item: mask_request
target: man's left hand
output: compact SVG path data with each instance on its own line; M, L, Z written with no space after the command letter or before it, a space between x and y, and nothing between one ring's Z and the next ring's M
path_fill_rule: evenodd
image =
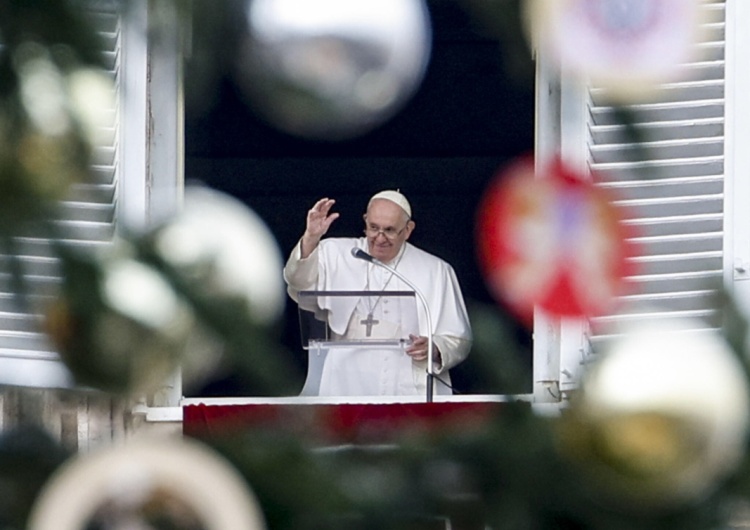
M405 350L408 355L415 361L425 361L428 357L428 338L424 336L409 335L412 342ZM441 360L440 353L433 343L433 362L440 364Z

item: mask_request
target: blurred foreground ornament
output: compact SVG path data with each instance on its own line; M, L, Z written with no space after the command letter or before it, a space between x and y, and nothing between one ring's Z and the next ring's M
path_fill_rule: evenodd
M714 331L695 331L699 326L685 322L660 325L652 324L626 335L611 347L586 375L578 394L574 395L561 423L561 447L593 480L594 489L608 501L632 510L666 509L699 501L714 490L718 484L735 470L744 455L748 426L748 380L742 364L721 335Z
M284 360L270 346L264 331L276 323L283 311L285 300L281 255L274 238L262 220L245 205L228 195L198 185L186 188L182 210L163 224L130 240L118 239L106 253L96 255L79 253L60 245L64 281L58 297L47 313L48 334L78 384L115 394L130 395L154 392L180 366L183 386L199 385L211 376L227 354L264 373L259 378L282 378ZM284 388L284 382L275 380L275 388Z
M130 394L155 391L177 367L189 345L201 332L191 309L156 270L133 257L130 245L119 240L110 254L102 256L80 255L69 251L62 254L64 278L60 293L49 309L46 320L47 330L63 361L73 374L77 384L116 394Z
M64 198L72 184L91 181L90 163L93 148L102 143L102 132L107 131L111 134L115 112L113 83L111 79L98 70L78 63L74 51L63 46L49 49L36 42L25 42L13 48L11 60L0 66L0 74L15 81L15 91L7 97L4 108L0 108L0 222L0 230L12 233L21 223L46 218L53 203Z
M285 302L285 287L282 275L283 262L276 240L262 219L244 204L229 195L201 186L187 186L182 211L147 234L138 242L140 255L159 270L190 305L201 324L210 334L193 343L183 357L182 368L183 384L186 388L203 383L218 369L230 370L234 375L243 379L248 392L288 392L294 384L288 361L281 353L278 344L270 339L283 311Z
M538 306L553 315L574 317L598 315L612 308L616 297L624 292L624 278L631 273L628 259L634 252L620 214L605 191L556 160L536 177L532 158L518 160L501 172L486 191L478 210L476 235L480 262L486 282L497 300L507 303L513 311L525 320L531 322L534 307Z
M272 325L281 316L285 301L285 287L282 276L283 262L276 240L263 220L243 203L226 194L201 186L190 186L186 189L182 211L155 231L149 237L154 252L184 283L189 285L204 299L233 301L259 325Z
M700 33L703 12L701 8L702 0L534 0L529 10L531 38L538 47L555 58L562 69L573 72L594 86L608 89L607 95L619 100L639 98L652 92L657 84L676 81L685 76L685 63L698 59Z
M178 439L143 440L91 454L79 456L62 467L47 484L35 505L30 517L29 530L82 530L88 528L176 528L194 530L264 530L265 524L258 501L234 468L215 453L201 444Z
M428 12L424 0L380 0L376 2L361 2L346 0L249 0L247 11L248 31L235 69L238 83L258 112L277 128L297 136L327 140L341 140L364 134L393 116L415 92L424 75L429 58L431 45L431 30Z

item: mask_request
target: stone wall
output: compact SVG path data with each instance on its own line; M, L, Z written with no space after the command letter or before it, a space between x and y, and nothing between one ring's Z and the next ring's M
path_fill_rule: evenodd
M7 388L0 393L0 432L7 432L18 426L35 426L42 427L67 450L78 452L85 452L123 442L130 436L150 434L157 435L181 435L181 423L177 421L150 421L145 410L141 413L137 403L125 403L102 393L77 390L56 390L21 388Z

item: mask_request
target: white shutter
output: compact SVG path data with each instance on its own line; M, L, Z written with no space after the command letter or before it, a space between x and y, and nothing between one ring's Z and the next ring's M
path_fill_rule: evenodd
M6 384L53 386L66 386L70 382L68 374L41 328L42 319L39 310L52 288L60 282L59 266L51 251L49 240L30 236L15 238L15 253L19 259L25 279L31 290L31 307L24 307L13 293L10 255L0 256L0 381ZM118 160L120 81L120 18L116 0L87 2L87 12L104 45L103 54L108 72L112 77L116 91L115 104L108 112L103 143L95 147L92 167L97 183L75 185L68 198L61 203L57 223L71 235L68 243L79 246L92 246L105 244L111 240L114 232L118 192Z
M611 189L620 197L619 204L625 208L628 221L640 234L635 240L639 247L639 257L635 259L639 271L630 280L633 294L623 298L625 314L597 319L592 322L592 339L595 344L614 328L607 324L675 317L692 317L707 327L719 326L719 318L714 289L719 286L724 274L723 232L724 152L725 5L721 0L703 5L707 13L705 40L697 45L704 51L700 61L683 65L686 80L661 86L653 100L623 108L632 116L634 128L644 138L637 149L624 134L624 128L614 116L615 110L603 103L603 92L591 88L589 104L589 161L591 168L606 176L602 186Z
M558 142L563 158L581 166L586 165L602 177L599 185L612 191L625 211L627 220L639 234L635 241L641 250L635 260L638 272L628 280L632 288L621 301L620 311L585 322L563 322L557 332L559 368L559 384L563 391L575 389L583 365L627 324L677 317L696 318L696 329L716 328L721 318L714 294L731 265L726 248L725 191L727 187L725 148L726 13L728 4L736 0L713 0L701 4L706 13L704 39L695 45L702 49L701 59L681 66L685 73L681 81L662 85L651 99L617 108L610 106L603 90L596 87L582 88L562 75L560 79L560 130ZM539 116L543 136L554 138L556 123ZM628 131L619 113L622 109L630 118L634 129ZM635 130L638 141L631 135Z

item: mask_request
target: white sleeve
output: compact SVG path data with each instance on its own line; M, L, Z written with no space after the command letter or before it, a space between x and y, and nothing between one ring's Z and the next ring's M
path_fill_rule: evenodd
M472 332L465 305L458 280L452 267L448 263L444 264L442 288L435 291L440 296L433 303L433 307L437 308L437 319L433 336L433 341L440 352L442 362L435 367L437 373L444 372L454 367L465 360L469 354L472 344Z
M435 373L439 374L446 371L462 362L468 355L473 342L471 338L466 338L444 335L434 335L433 340L434 345L440 352L442 363L435 363Z
M291 298L298 302L297 293L302 290L309 290L315 288L318 280L318 250L317 246L307 258L301 258L301 252L300 243L299 241L291 252L283 271L283 277L288 286L288 292Z

